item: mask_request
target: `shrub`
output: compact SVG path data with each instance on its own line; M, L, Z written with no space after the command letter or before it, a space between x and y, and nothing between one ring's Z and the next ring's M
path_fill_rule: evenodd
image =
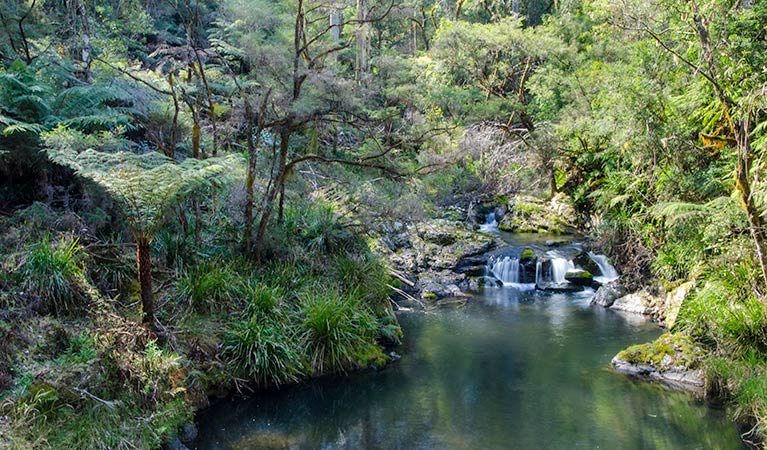
M224 346L224 354L230 363L241 376L254 380L262 385L290 383L297 381L304 372L302 352L298 345L298 341L293 330L285 322L272 318L262 319L255 315L248 320L237 322L227 333Z
M308 354L310 368L319 372L342 370L355 366L366 366L382 355L380 350L374 343L379 327L377 320L371 311L350 295L344 296L333 290L325 291L315 289L302 295L301 318L301 341Z
M247 292L242 279L229 265L219 265L215 263L208 263L194 266L181 276L177 285L177 296L180 301L188 303L196 312L206 313L229 310L234 306L241 303Z
M81 297L80 290L84 277L84 271L82 265L82 249L79 245L77 239L63 238L56 244L52 243L48 234L42 240L32 245L28 251L28 255L21 269L22 286L30 294L39 298L43 301L43 309L58 314L69 312L76 308Z

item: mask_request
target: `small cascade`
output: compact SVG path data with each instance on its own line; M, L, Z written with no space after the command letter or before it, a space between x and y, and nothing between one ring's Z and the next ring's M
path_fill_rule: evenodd
M495 216L495 213L491 211L487 215L485 219L485 223L480 225L479 230L481 232L494 232L498 230L498 223Z
M505 284L515 284L519 283L519 259L507 256L492 262L490 269L494 276Z
M605 283L619 278L619 275L617 271L608 261L606 255L599 255L589 252L588 256L598 265L602 275L593 278L601 283Z
M536 264L535 281L536 285L540 282L542 281L542 260L538 259Z
M557 284L566 283L565 276L568 271L575 269L574 263L570 260L560 257L556 257L551 259L551 281Z

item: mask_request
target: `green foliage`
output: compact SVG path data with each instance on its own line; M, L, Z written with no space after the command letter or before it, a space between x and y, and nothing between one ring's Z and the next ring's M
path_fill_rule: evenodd
M127 144L115 134L87 135L71 129L60 127L42 135L49 157L56 162L74 169L79 175L92 180L111 194L125 212L126 218L134 233L140 236L154 237L161 228L168 210L194 191L215 182L215 178L227 171L226 165L237 165L238 157L214 158L206 160L188 159L178 164L155 152L140 154L124 151L116 151Z
M244 298L247 294L247 290L240 275L229 265L212 261L191 267L188 271L181 275L176 288L176 295L181 303L186 303L194 310L201 313L211 313L231 310L243 302Z
M309 363L312 370L319 372L345 370L357 365L364 367L382 356L379 349L373 342L379 328L375 316L366 308L360 304L357 298L349 294L345 295L332 290L326 291L313 290L303 294L300 314L302 321L300 327L300 339L309 354Z
M278 319L262 316L256 313L252 315L250 319L235 323L229 330L225 339L224 353L240 376L253 380L261 385L280 384L295 382L305 373L303 350L300 345L295 332L290 325Z
M71 312L76 308L82 299L82 286L84 282L83 257L82 250L77 239L64 237L58 242L52 243L50 235L46 235L43 239L30 247L25 261L19 272L22 286L32 295L42 299L44 309L59 314Z

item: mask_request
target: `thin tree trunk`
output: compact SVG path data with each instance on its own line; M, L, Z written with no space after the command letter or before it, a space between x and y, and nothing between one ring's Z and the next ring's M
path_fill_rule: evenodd
M356 33L356 67L358 78L361 78L362 75L367 72L367 21L367 7L366 0L357 0L357 9L356 16L358 23L358 27Z
M81 52L84 72L84 81L89 84L92 84L91 67L92 60L91 55L90 32L90 27L86 9L83 0L78 0L76 7L77 7L77 12L81 19L82 25L82 35L83 47Z
M145 236L140 236L136 238L137 244L137 260L140 289L140 293L142 305L142 322L149 325L150 327L154 327L154 301L152 287L151 268L151 248L149 239Z
M552 199L556 196L557 192L556 178L556 174L555 170L552 166L550 169L549 179L550 183L550 194Z
M274 201L284 182L285 173L287 162L287 156L289 145L289 141L291 132L287 129L283 129L280 133L280 145L279 168L273 184L268 191L264 203L262 214L257 233L254 245L254 256L256 260L260 259L267 227L273 208Z

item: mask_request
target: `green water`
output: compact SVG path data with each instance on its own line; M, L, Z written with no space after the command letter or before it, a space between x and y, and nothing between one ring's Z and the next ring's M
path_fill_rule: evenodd
M588 306L590 295L547 295L496 288L486 290L462 309L400 315L407 340L398 350L403 358L383 371L357 373L345 378L325 378L283 390L257 394L246 400L227 400L199 416L200 436L195 449L446 449L744 449L736 429L722 411L709 408L685 393L665 391L657 386L636 382L608 369L610 359L627 345L652 340L663 331L646 321Z

